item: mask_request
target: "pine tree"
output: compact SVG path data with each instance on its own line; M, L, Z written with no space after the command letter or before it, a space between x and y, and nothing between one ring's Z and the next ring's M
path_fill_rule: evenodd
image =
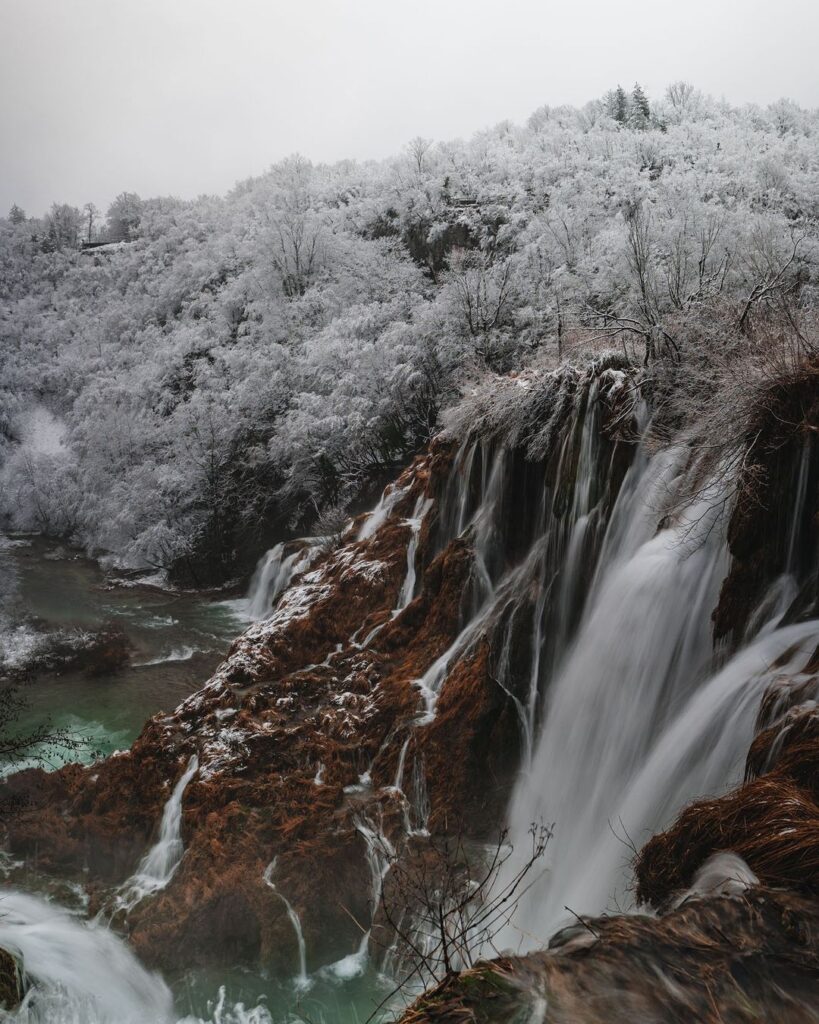
M651 113L648 98L639 83L635 83L632 92L632 119L638 127L646 127L650 120Z
M25 212L15 202L9 211L8 218L15 225L22 223L26 220Z
M619 83L613 94L612 103L613 106L612 115L617 122L625 124L628 119L629 109L628 99L625 91Z

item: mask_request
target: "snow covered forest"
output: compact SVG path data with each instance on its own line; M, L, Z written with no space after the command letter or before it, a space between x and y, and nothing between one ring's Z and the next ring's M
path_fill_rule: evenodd
M434 143L418 137L390 161L317 165L295 155L220 198L117 197L105 220L95 209L56 205L40 219L14 207L0 227L0 515L7 526L67 539L124 568L161 568L178 582L216 584L250 566L272 540L308 530L328 534L348 511L357 511L430 437L445 409L487 375L549 366L611 349L649 368L661 387L674 388L676 368L685 363L688 392L717 384L719 374L696 375L696 365L727 366L756 359L762 335L803 353L816 347L819 283L819 115L783 100L767 108L729 106L678 82L651 103L640 89L616 91L579 109L542 107L522 127L505 122L466 141Z

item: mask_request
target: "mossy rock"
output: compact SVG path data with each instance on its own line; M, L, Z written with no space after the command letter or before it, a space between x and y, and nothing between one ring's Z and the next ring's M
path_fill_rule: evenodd
M23 988L22 971L18 959L6 950L0 948L0 1008L9 1011L15 1010L20 1004L24 995Z

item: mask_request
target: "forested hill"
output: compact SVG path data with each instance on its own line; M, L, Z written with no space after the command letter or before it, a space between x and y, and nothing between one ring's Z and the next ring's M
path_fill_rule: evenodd
M394 160L325 166L293 156L220 198L178 199L119 196L101 233L93 211L55 205L44 219L30 219L16 206L0 225L0 508L5 525L64 537L127 567L156 566L197 585L221 581L249 563L273 538L309 528L331 533L346 512L425 442L446 405L477 377L612 349L651 367L656 387L668 390L673 417L684 419L720 371L758 357L771 337L801 351L814 347L819 276L819 117L784 100L766 109L730 107L678 83L658 102L619 90L580 109L541 107L523 128L505 122L464 142L433 144L417 138Z

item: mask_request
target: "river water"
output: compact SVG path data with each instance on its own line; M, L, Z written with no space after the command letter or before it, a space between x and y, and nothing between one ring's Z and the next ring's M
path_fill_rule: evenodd
M113 585L96 563L40 538L3 538L0 550L0 658L23 664L42 635L57 632L69 635L111 629L125 633L131 646L129 660L121 669L98 676L80 672L39 672L24 691L28 709L18 724L27 728L45 720L87 742L71 759L87 760L131 745L147 719L159 710L171 710L205 681L222 658L232 640L246 625L243 602L210 599L196 593L167 591L146 585Z

